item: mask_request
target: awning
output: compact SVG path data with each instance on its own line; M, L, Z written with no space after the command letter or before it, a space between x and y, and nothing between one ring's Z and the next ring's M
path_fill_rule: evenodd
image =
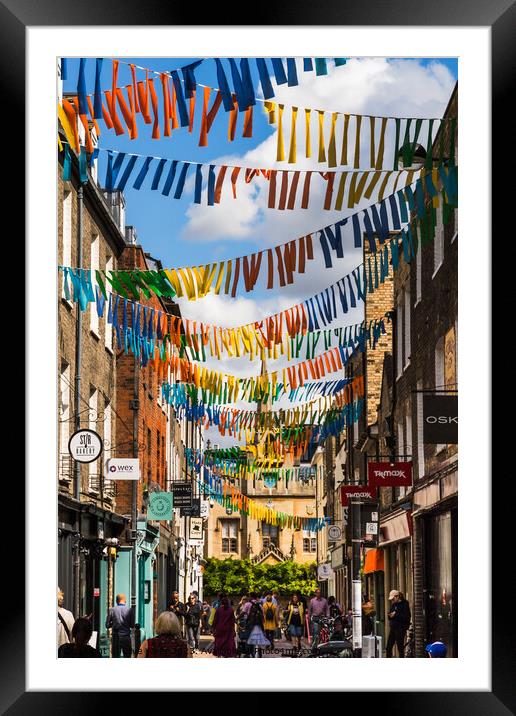
M363 570L364 574L372 573L376 571L384 571L384 553L382 549L369 549L365 555L364 568Z

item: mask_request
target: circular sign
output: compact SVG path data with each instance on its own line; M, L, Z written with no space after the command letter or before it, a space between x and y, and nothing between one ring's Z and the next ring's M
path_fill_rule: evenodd
M336 525L331 525L328 529L328 536L330 540L335 541L339 540L341 538L342 532L340 527Z
M167 517L170 513L172 506L172 498L170 494L166 493L161 493L157 494L155 492L152 496L152 510L153 514L159 517Z
M88 429L81 429L72 434L69 440L68 447L69 453L74 460L81 463L90 463L98 459L103 449L103 443L101 437L95 431Z

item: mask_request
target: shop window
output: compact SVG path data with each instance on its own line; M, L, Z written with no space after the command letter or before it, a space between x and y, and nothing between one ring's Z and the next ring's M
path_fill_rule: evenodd
M237 528L238 522L234 520L221 520L222 544L222 553L237 553Z
M264 548L271 545L278 546L279 544L279 530L278 526L263 522L261 523L262 531L262 543Z

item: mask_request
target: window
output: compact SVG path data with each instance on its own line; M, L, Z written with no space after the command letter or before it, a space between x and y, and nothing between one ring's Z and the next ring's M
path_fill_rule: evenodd
M262 540L264 549L270 545L278 546L279 540L279 530L278 526L262 522Z
M98 408L98 391L94 386L90 386L89 409L89 429L92 430L97 431ZM95 492L99 491L98 461L94 461L89 463L88 464L88 480L89 490Z
M403 368L403 296L403 292L401 292L397 302L396 319L396 360L397 368L396 372L398 378L401 376Z
M222 532L222 553L237 553L237 521L233 520L221 520Z
M99 269L99 245L100 243L98 235L93 235L91 243L91 251L90 264L92 275L93 277L95 271ZM89 306L90 314L90 330L99 338L99 319L97 311L96 302L90 302Z
M62 266L72 266L72 191L65 191L63 197L63 212L62 239L63 243L62 248ZM64 296L64 283L63 285L63 298Z
M438 341L435 348L435 388L443 388L445 381L445 363L444 340L442 336ZM436 447L436 453L441 450L446 446L443 444L438 444Z
M442 211L437 211L436 214L437 215L436 222L434 245L434 277L443 261L444 239L444 230L442 218Z
M307 530L303 530L303 552L308 553L315 553L317 549L317 537L313 536L314 533Z
M404 293L404 320L405 318L404 334L405 367L409 366L411 353L411 318L410 289L408 285L406 285Z
M424 477L425 471L424 438L423 440L423 393L421 392L423 388L423 380L417 380L417 391L416 395L417 405L416 421L417 437L417 473L419 478Z
M416 301L415 306L421 300L422 296L422 248L423 247L419 246L416 256Z
M108 323L107 317L108 315L108 309L109 303L107 302L104 308L105 335L105 347L110 351L112 351L112 337L113 339L112 330L112 325ZM112 274L108 273L113 269L113 258L109 257L106 261L106 273L109 277ZM108 300L110 295L108 291ZM107 291L107 284L106 289Z
M59 399L60 441L59 452L62 457L60 460L60 465L59 478L71 478L71 459L68 459L68 445L70 434L71 402L70 377L70 365L64 361L61 366L59 392Z

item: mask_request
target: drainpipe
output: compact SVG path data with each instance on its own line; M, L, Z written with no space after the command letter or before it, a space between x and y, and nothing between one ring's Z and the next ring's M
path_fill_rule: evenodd
M80 406L82 357L82 313L79 302L77 302L76 332L75 351L74 420L75 432L81 428ZM74 560L73 564L74 580L74 598L73 605L75 618L79 618L80 604L80 536L81 532L80 511L77 506L75 525ZM78 209L77 220L77 267L82 269L83 218L83 187L80 183L77 192ZM81 465L80 461L74 461L74 498L79 501L81 490Z

